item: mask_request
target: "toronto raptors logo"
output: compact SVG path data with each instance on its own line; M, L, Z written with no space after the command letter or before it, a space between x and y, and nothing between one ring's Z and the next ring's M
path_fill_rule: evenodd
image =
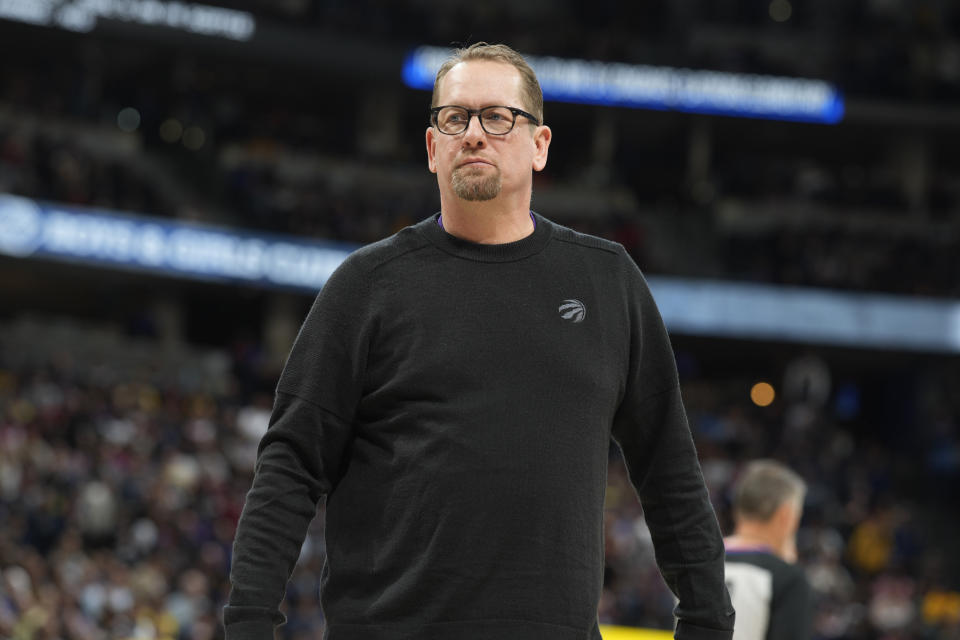
M574 323L579 323L584 320L586 311L585 306L582 302L576 299L567 299L562 302L558 309L562 319Z

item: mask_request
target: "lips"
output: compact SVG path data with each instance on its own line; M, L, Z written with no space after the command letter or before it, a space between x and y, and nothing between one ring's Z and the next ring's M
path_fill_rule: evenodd
M493 166L492 163L482 158L468 158L461 162L458 166L458 168L470 167L485 166Z

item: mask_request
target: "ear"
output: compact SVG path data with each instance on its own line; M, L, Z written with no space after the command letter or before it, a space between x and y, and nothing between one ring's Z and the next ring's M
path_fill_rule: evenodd
M784 561L792 564L797 561L796 534L801 515L802 508L791 500L787 500L776 510L771 520L771 524L780 543L778 554Z
M772 521L780 535L790 536L794 534L800 521L801 512L801 508L791 500L786 500L778 507L773 516Z
M428 159L428 168L433 173L437 173L436 152L436 148L437 140L436 133L433 127L429 126L426 130L425 135L426 147Z
M533 170L540 171L545 167L547 160L548 150L552 137L552 131L547 125L540 125L536 129L533 136L533 140L535 147L535 151L533 159Z
M777 531L785 533L789 530L789 526L792 519L792 507L788 501L784 501L775 511L771 520Z

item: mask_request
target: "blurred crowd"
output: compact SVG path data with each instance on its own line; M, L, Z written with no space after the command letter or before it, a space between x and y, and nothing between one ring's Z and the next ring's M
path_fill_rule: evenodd
M256 442L264 427L270 399L240 398L230 392L231 376L228 358L214 354L161 354L159 347L68 331L42 333L50 349L28 354L14 348L15 340L33 340L39 336L31 326L5 327L0 385L0 518L5 533L0 539L0 637L19 639L165 638L181 640L222 637L218 616L226 597L232 535L252 473ZM84 335L83 347L75 346L78 335Z
M790 285L808 285L857 291L877 291L934 297L960 297L960 281L957 277L957 257L960 244L947 237L929 239L912 235L875 232L856 233L842 228L816 228L776 230L725 238L722 250L723 259L728 266L727 276L734 279Z
M14 129L6 130L0 125L0 191L63 204L97 207L120 211L139 212L163 215L172 210L156 187L132 173L119 154L114 157L99 157L69 137L56 139L40 133L32 134Z
M179 347L176 353L144 339L74 327L23 321L4 326L0 346L0 523L0 638L95 640L105 638L196 640L222 637L221 610L227 596L232 536L252 475L256 446L267 424L275 375L249 348L231 354ZM815 629L820 639L960 639L960 589L952 550L958 517L947 506L960 495L960 407L948 391L960 378L955 368L930 372L938 382L924 394L912 418L920 425L899 447L876 429L859 429L862 408L857 388L847 381L831 392L817 381L827 364L817 360L799 362L800 373L785 373L783 399L764 409L749 403L745 377L698 374L694 356L680 352L685 397L704 472L723 529L730 532L729 489L744 461L777 456L801 473L809 484L805 517L799 536L800 559L817 594ZM671 628L673 600L657 572L648 529L618 452L612 448L605 518L607 565L599 616L602 623ZM317 601L324 551L322 504L288 589L284 608L289 620L279 637L292 640L317 637L325 622ZM44 345L31 354L14 347L27 341ZM798 374L808 382L790 391Z

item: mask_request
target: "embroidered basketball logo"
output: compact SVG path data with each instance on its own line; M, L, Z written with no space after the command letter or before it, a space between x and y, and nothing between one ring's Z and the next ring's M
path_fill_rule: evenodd
M585 306L581 301L574 299L567 299L562 302L558 310L562 319L574 323L578 323L584 320L586 311Z

